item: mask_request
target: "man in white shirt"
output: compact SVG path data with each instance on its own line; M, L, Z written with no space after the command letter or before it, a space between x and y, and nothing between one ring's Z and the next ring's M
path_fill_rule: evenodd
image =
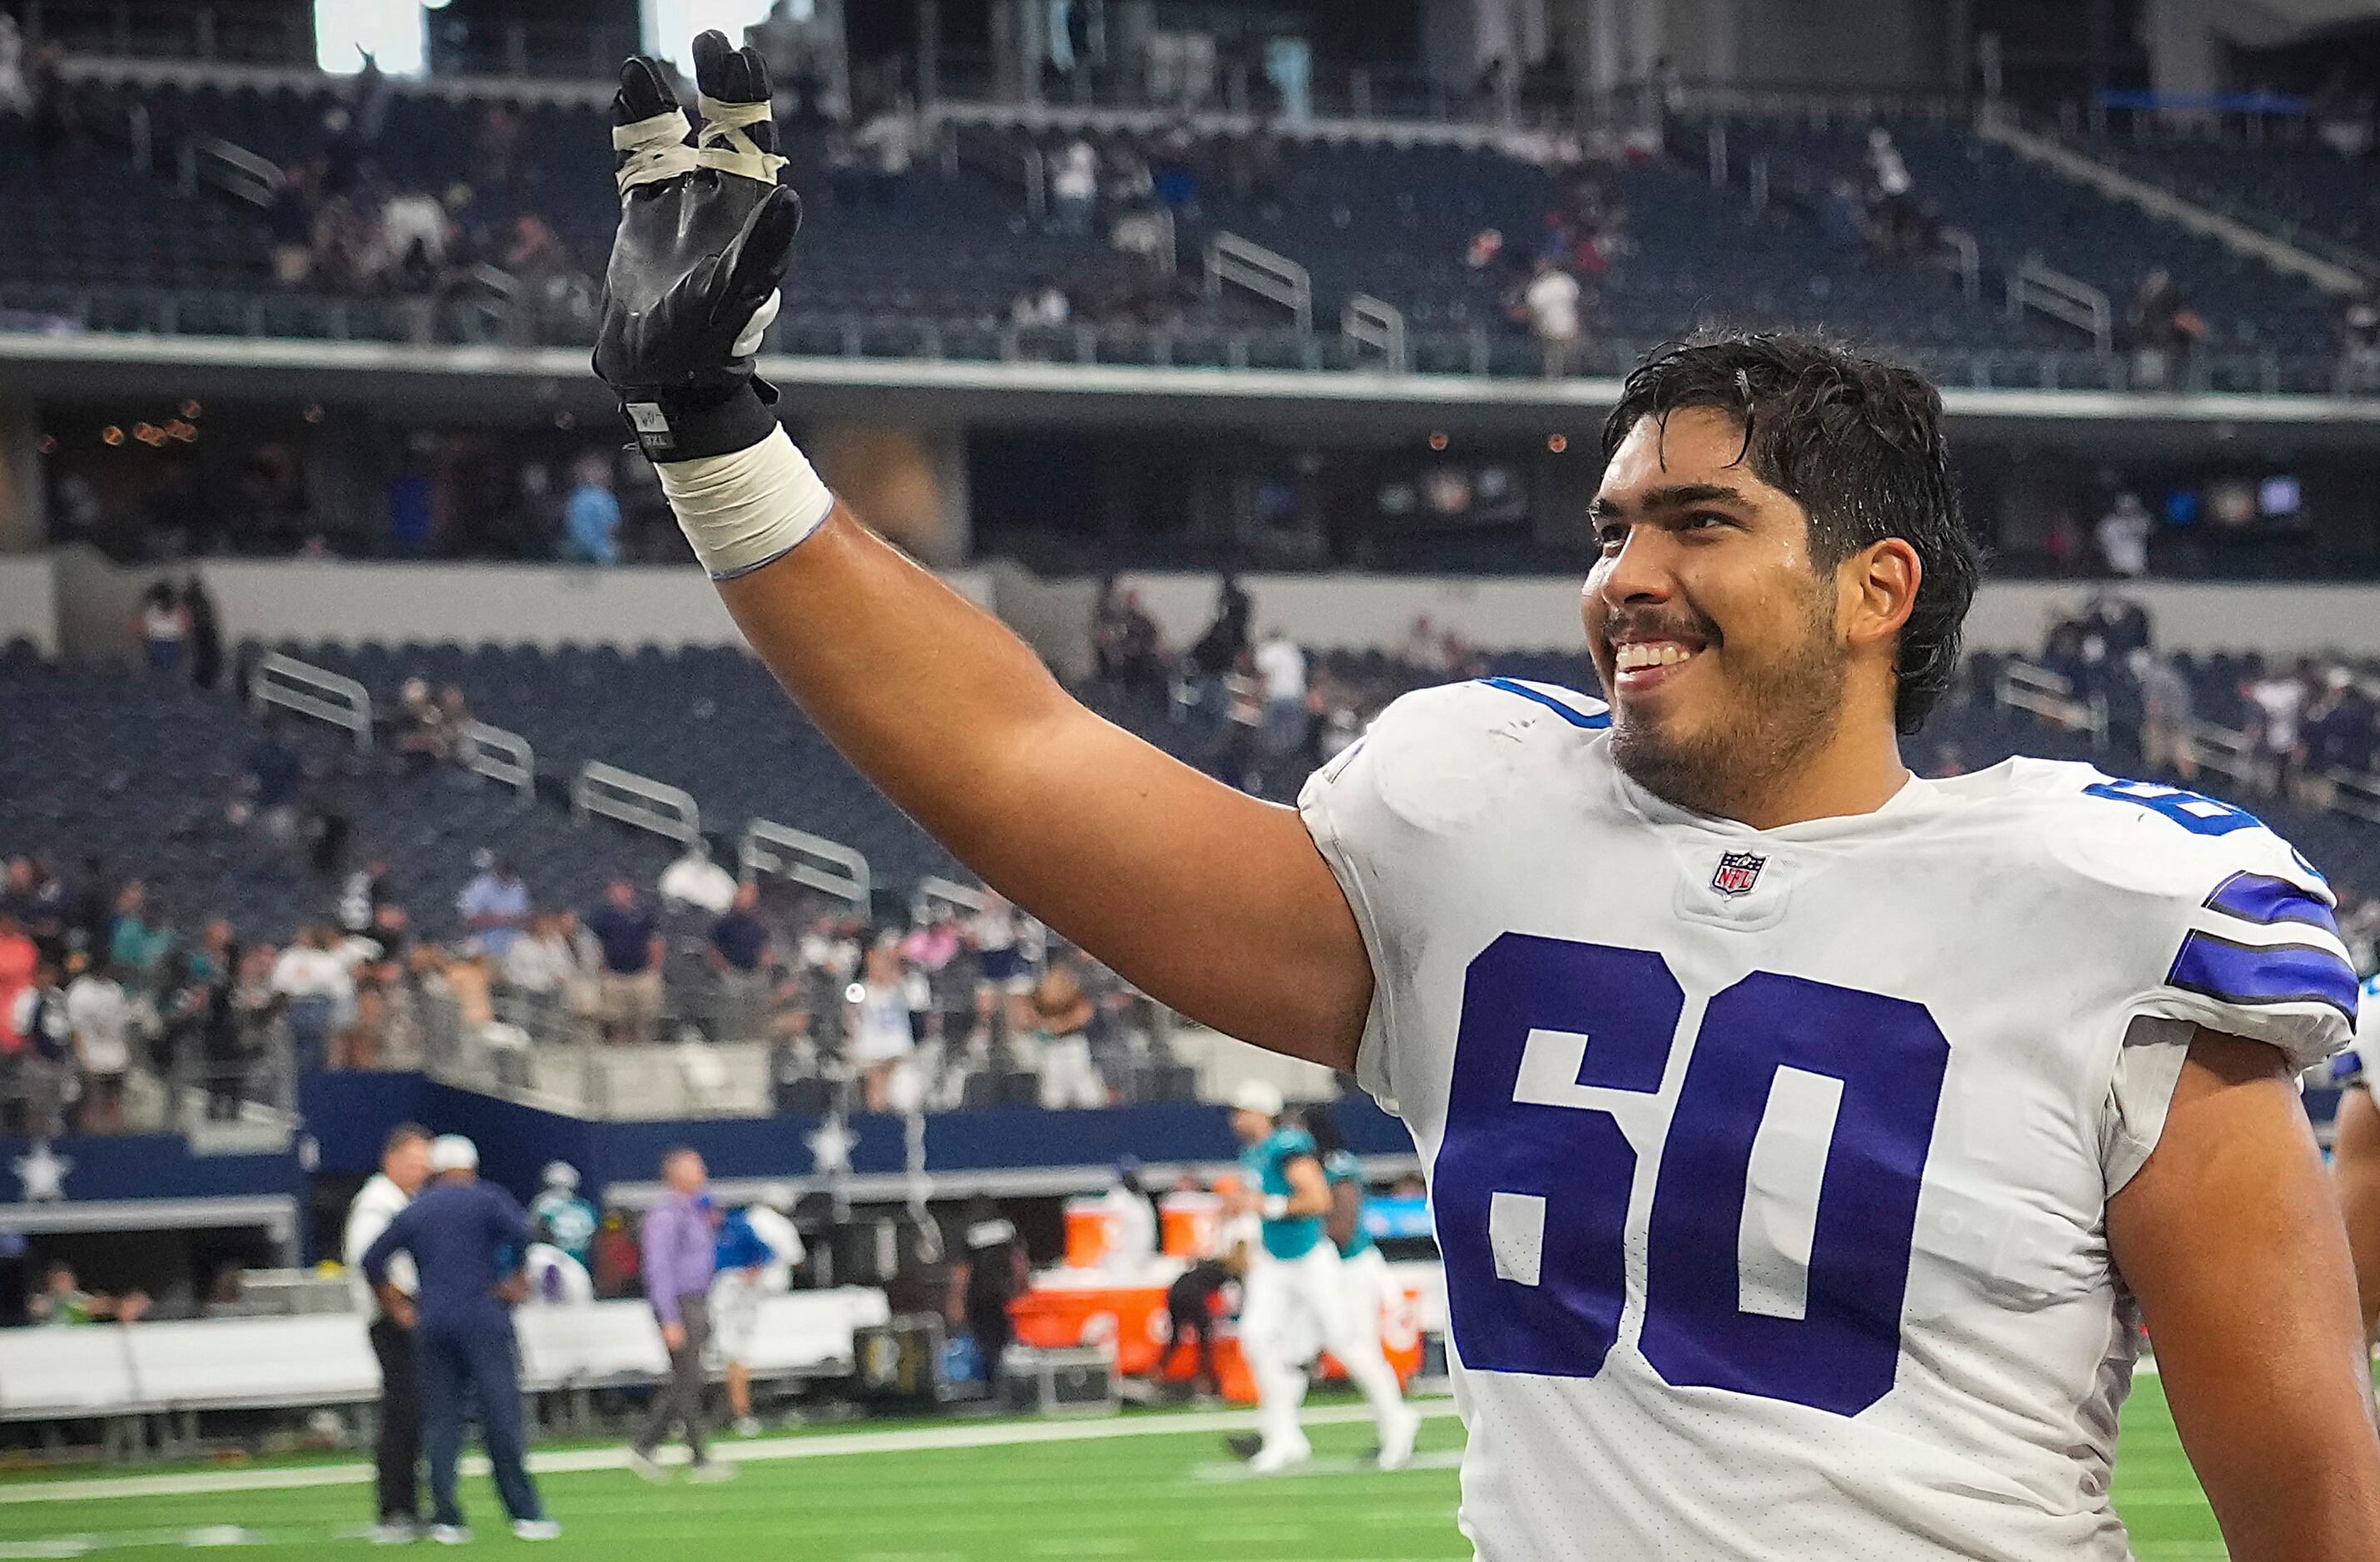
M2128 492L2119 495L2112 508L2096 523L2096 538L2102 557L2111 574L2126 579L2142 577L2148 572L2148 544L2154 524L2138 495Z
M665 902L693 906L717 916L725 914L733 906L736 890L736 878L711 859L707 842L698 835L661 875L657 890Z
M272 993L284 1001L294 1045L302 1067L324 1067L330 1035L353 1022L357 987L347 965L332 947L332 935L325 929L311 926L300 929L294 942L275 959L270 980Z
M1541 258L1524 296L1529 323L1540 345L1545 378L1558 380L1566 376L1581 333L1581 288L1578 281L1550 258Z
M1302 648L1278 627L1266 633L1253 655L1265 696L1263 730L1266 750L1276 757L1293 755L1304 749L1308 728L1306 658Z
M1088 233L1098 191L1098 155L1087 140L1078 138L1059 152L1049 182L1059 230L1067 236L1081 237Z
M125 1080L130 1065L130 1033L135 1011L123 987L116 981L103 954L67 987L65 999L67 1019L73 1032L77 1059L84 1082L81 1125L85 1132L116 1132L122 1129L122 1101Z
M377 1510L375 1542L401 1543L418 1538L424 1525L418 1512L418 1473L421 1423L411 1329L390 1317L362 1277L362 1256L429 1177L431 1137L425 1127L408 1122L394 1128L384 1144L381 1171L366 1181L349 1206L341 1250L358 1311L370 1320L368 1332L381 1371L382 1385L375 1457ZM407 1297L418 1295L418 1280L411 1255L400 1253L390 1259L389 1284Z

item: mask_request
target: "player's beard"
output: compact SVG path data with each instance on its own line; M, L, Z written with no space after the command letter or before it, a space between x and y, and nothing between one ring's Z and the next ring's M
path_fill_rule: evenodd
M1680 807L1714 817L1739 817L1826 745L1840 718L1849 665L1834 634L1835 598L1829 581L1808 593L1801 639L1765 659L1736 657L1723 710L1685 723L1628 718L1624 706L1615 703L1611 740L1613 757L1625 774L1648 792Z

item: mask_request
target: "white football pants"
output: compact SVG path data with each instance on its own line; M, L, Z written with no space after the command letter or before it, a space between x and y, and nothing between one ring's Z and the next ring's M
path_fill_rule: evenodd
M1296 1416L1308 1386L1307 1364L1318 1347L1330 1350L1363 1393L1385 1440L1403 1407L1400 1386L1379 1347L1377 1306L1368 1334L1358 1327L1349 1305L1344 1266L1335 1248L1326 1239L1300 1258L1282 1260L1260 1252L1245 1277L1239 1337L1259 1395L1259 1430L1267 1451L1304 1445Z

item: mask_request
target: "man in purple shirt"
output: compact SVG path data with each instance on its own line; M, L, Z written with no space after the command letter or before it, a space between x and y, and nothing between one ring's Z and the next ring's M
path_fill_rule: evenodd
M645 1217L642 1230L642 1273L645 1289L669 1353L670 1377L654 1396L628 1450L631 1468L650 1481L666 1478L654 1454L674 1422L682 1422L692 1461L690 1480L725 1479L734 1467L714 1464L710 1459L704 1420L705 1373L702 1360L709 1336L708 1299L715 1267L715 1218L707 1189L707 1169L701 1156L690 1147L677 1147L664 1155L661 1171L670 1192Z

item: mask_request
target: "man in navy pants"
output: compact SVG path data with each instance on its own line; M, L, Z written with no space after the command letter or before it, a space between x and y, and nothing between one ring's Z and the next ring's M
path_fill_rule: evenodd
M529 1240L525 1212L507 1192L478 1180L476 1148L459 1134L436 1139L431 1150L431 1185L394 1217L362 1256L364 1273L392 1320L414 1331L433 1511L431 1539L449 1544L470 1539L457 1499L456 1480L467 1395L477 1406L492 1473L517 1539L557 1539L561 1526L547 1518L525 1466L525 1436L510 1308L527 1292L520 1266ZM389 1281L389 1260L400 1251L411 1254L419 1276L419 1300L408 1299Z

